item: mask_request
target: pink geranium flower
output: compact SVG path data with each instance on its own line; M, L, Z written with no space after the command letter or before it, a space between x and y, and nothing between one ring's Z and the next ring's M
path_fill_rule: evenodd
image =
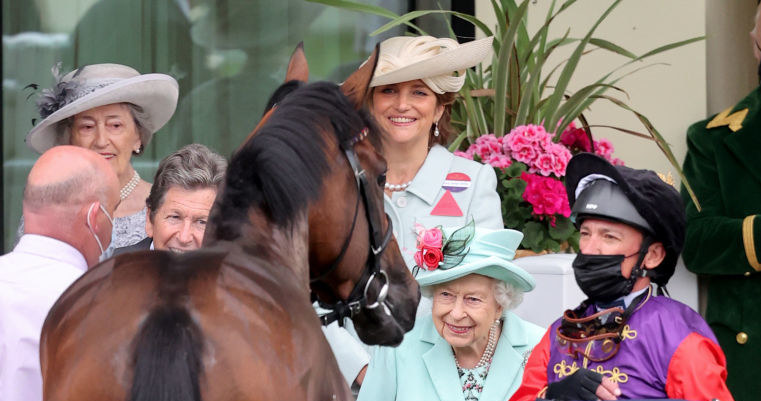
M538 172L544 176L549 176L553 172L555 164L555 157L550 153L543 153L538 155L529 169L529 172L533 173Z
M512 164L512 160L507 156L503 154L493 154L487 159L483 161L485 162L493 167L498 168L507 168Z
M520 178L528 183L523 195L523 199L530 203L534 214L538 216L546 216L550 218L550 222L554 227L554 215L558 214L566 217L570 217L570 210L564 185L560 180L550 177L545 177L524 172Z
M605 138L601 138L601 139L594 141L595 147L595 153L609 160L613 152L613 147L611 142Z

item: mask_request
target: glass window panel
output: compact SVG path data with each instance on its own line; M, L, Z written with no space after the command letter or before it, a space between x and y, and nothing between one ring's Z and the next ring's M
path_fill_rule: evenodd
M86 64L111 62L129 65L143 73L160 72L174 76L180 84L180 99L172 120L155 135L143 154L132 159L133 165L144 178L151 181L159 160L179 147L192 142L202 143L229 156L257 123L270 94L283 80L288 58L298 42L303 40L310 67L310 81L325 79L337 82L342 80L364 60L377 41L405 32L402 27L372 38L367 34L389 21L384 18L336 9L298 0L16 0L2 2L3 34L3 169L4 247L7 252L15 241L26 177L38 155L25 146L24 139L38 115L33 103L39 91L52 85L51 66L61 61L63 73ZM407 0L373 0L369 2L402 14L415 3ZM39 85L37 91L26 86L31 83Z

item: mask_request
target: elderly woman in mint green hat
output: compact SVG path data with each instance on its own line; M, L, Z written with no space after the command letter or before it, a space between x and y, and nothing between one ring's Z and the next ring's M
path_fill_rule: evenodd
M429 314L419 317L413 330L406 335L401 345L396 348L382 347L374 354L357 400L421 400L454 399L487 401L508 399L520 384L526 359L543 334L543 329L521 319L509 311L521 302L523 293L532 290L535 286L533 278L525 271L511 262L523 236L520 232L506 229L496 230L474 228L472 223L458 230L418 229L418 251L415 256L418 283L432 299L432 309Z

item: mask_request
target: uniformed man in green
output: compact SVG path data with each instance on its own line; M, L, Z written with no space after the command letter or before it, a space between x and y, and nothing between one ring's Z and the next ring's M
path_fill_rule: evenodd
M706 319L716 335L727 359L729 389L737 401L761 400L761 380L758 373L761 362L761 216L761 106L761 85L737 104L706 120L693 124L687 132L688 150L683 169L696 194L703 211L698 210L683 188L682 192L686 205L688 224L683 256L687 269L703 276L708 286ZM761 59L761 5L756 12L756 24L751 33L753 48L757 61Z

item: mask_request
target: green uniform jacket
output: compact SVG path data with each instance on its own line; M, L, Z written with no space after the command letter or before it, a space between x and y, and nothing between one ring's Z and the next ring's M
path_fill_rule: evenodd
M726 355L728 363L728 385L736 400L743 401L758 400L761 395L761 382L757 374L757 364L761 359L761 279L759 259L761 255L761 199L761 86L736 105L709 119L693 124L687 132L688 151L684 163L684 173L695 192L702 208L700 213L683 188L682 194L686 204L687 220L687 233L683 256L687 269L703 276L708 285L708 298L706 319L714 331Z

